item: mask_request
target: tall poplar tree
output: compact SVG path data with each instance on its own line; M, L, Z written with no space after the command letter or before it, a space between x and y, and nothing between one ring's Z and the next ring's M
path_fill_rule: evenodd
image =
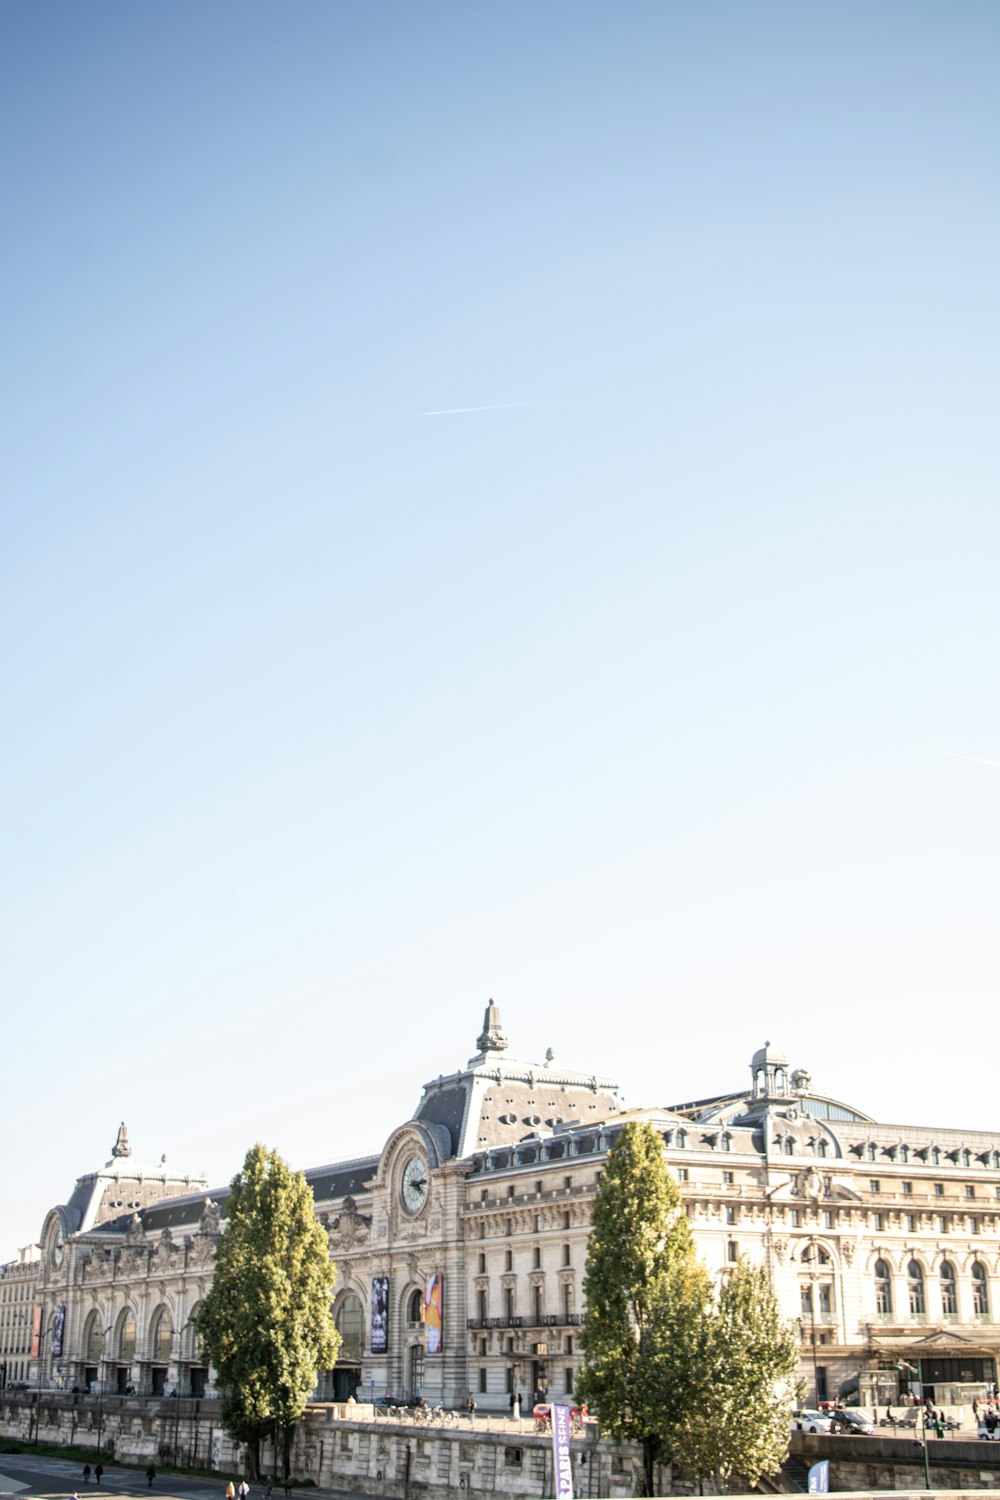
M762 1475L776 1473L787 1454L798 1350L794 1327L782 1314L765 1269L742 1258L723 1283L703 1351L707 1378L707 1400L692 1409L684 1450L684 1468L699 1481L713 1475L723 1488L738 1478L740 1490L753 1490Z
M577 1397L593 1405L603 1428L617 1441L642 1445L644 1493L655 1494L655 1465L679 1459L687 1415L704 1388L702 1345L711 1311L711 1286L707 1273L697 1260L680 1192L664 1161L662 1138L649 1122L631 1121L624 1125L611 1149L595 1200L584 1284L588 1318L580 1340L585 1359L577 1383Z
M231 1185L225 1227L217 1246L212 1287L200 1307L196 1322L206 1355L217 1373L223 1426L233 1439L249 1444L251 1475L259 1477L260 1440L270 1428L280 1433L283 1445L283 1471L288 1476L291 1437L321 1371L333 1365L341 1341L329 1311L335 1276L324 1231L315 1217L312 1194L302 1172L292 1172L280 1156L258 1144L251 1148Z

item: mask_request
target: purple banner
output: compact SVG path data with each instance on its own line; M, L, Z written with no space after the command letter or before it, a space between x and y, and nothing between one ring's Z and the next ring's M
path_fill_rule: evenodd
M371 1324L370 1347L372 1353L384 1353L388 1351L389 1281L387 1276L381 1275L372 1277L371 1288Z
M554 1495L557 1500L572 1500L573 1490L570 1444L571 1420L571 1408L566 1405L552 1404L551 1412L554 1464Z

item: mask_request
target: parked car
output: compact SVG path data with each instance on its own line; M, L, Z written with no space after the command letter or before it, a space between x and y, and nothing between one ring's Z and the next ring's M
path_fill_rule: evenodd
M812 1433L828 1433L831 1429L831 1416L815 1409L798 1409L792 1411L790 1421L790 1429Z
M831 1414L832 1424L832 1431L846 1434L869 1435L874 1432L874 1423L866 1410L852 1409L837 1409Z

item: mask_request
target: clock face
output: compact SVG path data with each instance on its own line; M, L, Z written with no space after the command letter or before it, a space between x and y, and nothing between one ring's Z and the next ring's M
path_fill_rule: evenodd
M420 1212L427 1200L429 1187L427 1166L420 1156L414 1154L406 1162L402 1172L401 1191L402 1203L407 1212L414 1214Z
M51 1258L54 1266L59 1266L63 1258L63 1252L64 1236L62 1226L58 1225L51 1241Z

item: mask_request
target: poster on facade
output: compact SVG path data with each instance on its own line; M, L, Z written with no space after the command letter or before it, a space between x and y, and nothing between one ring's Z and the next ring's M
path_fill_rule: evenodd
M66 1311L66 1307L63 1303L56 1307L53 1325L53 1336L52 1353L54 1357L61 1357L63 1350L63 1340Z
M372 1354L388 1352L388 1308L389 1278L385 1276L374 1276L371 1285L371 1339L370 1346Z
M42 1312L41 1306L35 1306L32 1312L31 1335L31 1358L36 1359L40 1356L41 1342Z
M424 1292L423 1318L425 1329L425 1350L428 1355L441 1353L443 1348L443 1272L436 1271L426 1278Z
M551 1415L554 1467L554 1492L555 1500L572 1500L573 1490L570 1442L571 1434L571 1409L568 1405L552 1404Z

